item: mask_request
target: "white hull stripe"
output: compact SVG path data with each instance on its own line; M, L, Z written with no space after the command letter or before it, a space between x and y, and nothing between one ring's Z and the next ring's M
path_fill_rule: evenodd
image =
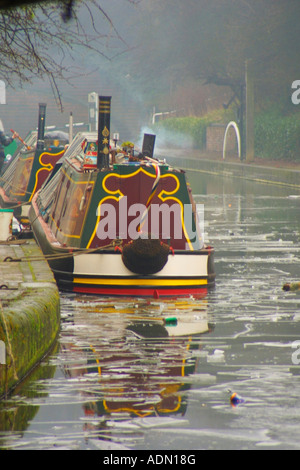
M74 256L74 268L73 273L75 277L88 276L105 276L119 276L127 278L134 274L126 268L122 261L121 255L97 253L98 254L85 254ZM150 277L161 278L159 277L175 278L196 277L207 277L208 275L207 267L208 261L208 255L175 255L170 254L167 263L161 271Z

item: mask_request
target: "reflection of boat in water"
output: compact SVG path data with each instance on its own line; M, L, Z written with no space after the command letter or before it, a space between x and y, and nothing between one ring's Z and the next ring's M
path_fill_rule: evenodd
M0 206L3 208L13 208L15 217L23 224L28 224L28 211L32 197L40 188L53 169L56 163L63 155L65 150L65 146L68 142L68 135L63 132L54 130L45 132L45 118L46 104L39 104L38 129L30 132L22 143L17 149L1 175L0 184Z
M166 163L153 158L154 136L145 135L142 153L136 156L132 150L117 155L109 149L110 135L110 97L100 97L98 133L78 133L67 150L60 170L50 177L33 198L29 217L34 234L52 269L60 289L72 292L107 295L154 296L202 295L209 287L214 285L213 248L204 245L199 230L193 197L184 172L170 167Z
M85 414L92 416L103 416L107 418L146 417L178 415L184 415L187 405L186 391L190 388L197 361L197 351L201 346L202 336L210 332L206 307L206 299L183 302L165 300L163 304L153 302L143 304L140 300L137 304L121 309L118 305L99 303L82 303L72 317L75 341L71 344L68 340L72 327L66 328L66 342L62 333L63 352L65 356L63 363L71 365L64 369L64 374L72 379L79 376L80 391L87 401L84 406ZM167 319L176 316L177 323L167 327ZM87 337L87 331L94 332Z

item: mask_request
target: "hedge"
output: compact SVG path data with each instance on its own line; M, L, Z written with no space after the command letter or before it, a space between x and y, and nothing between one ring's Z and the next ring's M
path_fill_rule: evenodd
M255 155L261 158L270 159L285 159L293 161L300 161L300 114L294 114L286 116L282 115L279 110L271 110L263 112L257 113L255 117L254 135L255 147ZM166 140L169 144L172 142L176 145L189 139L190 146L204 151L206 147L206 129L208 125L218 122L228 123L232 118L228 113L224 114L222 110L220 110L203 117L193 117L171 118L161 121L154 126L154 131L158 133L165 133Z
M189 141L191 147L196 148L201 150L205 150L206 144L206 128L211 124L224 121L225 115L227 118L227 123L232 119L231 112L223 110L214 111L202 117L197 117L193 116L189 117L169 118L159 122L154 125L153 129L156 133L161 135L164 133L165 140L176 145L180 144L180 142L185 142Z
M178 136L184 135L192 138L192 147L201 149L205 148L206 138L206 128L209 122L206 118L188 117L184 117L182 118L171 118L163 121L158 127L162 128L170 133L170 135L174 134L174 139Z
M255 118L255 154L261 158L272 159L285 159L293 161L300 161L300 115L296 114L285 116L281 116L275 111L270 111L268 112L260 113Z

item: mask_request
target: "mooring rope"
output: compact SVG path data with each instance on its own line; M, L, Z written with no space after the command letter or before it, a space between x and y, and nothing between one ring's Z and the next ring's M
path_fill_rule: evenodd
M25 202L20 202L13 205L10 205L6 208L11 209L15 209L29 204L29 201L23 201Z
M4 178L2 177L4 176L0 176L0 181L2 181L7 184L9 184L9 187L12 189L20 191L23 191L24 195L27 194L32 194L32 191L29 191L21 189L19 186L15 185L14 185Z
M4 258L3 262L22 262L26 261L27 262L45 260L49 260L64 259L84 254L88 254L96 252L101 252L106 250L110 248L115 248L121 244L122 244L122 240L115 240L109 244L102 247L98 247L90 249L75 250L69 249L69 253L58 254L54 254L48 255L44 254L40 256L25 257L15 258L8 256Z

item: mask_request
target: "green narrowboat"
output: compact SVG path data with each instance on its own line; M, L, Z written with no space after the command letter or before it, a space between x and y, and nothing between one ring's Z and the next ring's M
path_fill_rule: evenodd
M157 298L164 296L201 296L206 294L208 288L213 286L215 281L213 247L204 245L197 220L196 206L184 171L172 168L165 162L152 157L155 137L146 133L141 153L134 155L133 149L116 153L110 143L110 97L99 96L99 107L98 132L79 132L66 151L59 171L53 171L40 190L32 197L29 218L34 235L49 263L60 289L64 291L91 294L127 296L149 296Z
M63 155L65 151L65 147L68 143L68 134L60 131L45 131L45 118L46 104L40 103L39 108L38 129L30 132L17 149L11 160L2 173L0 179L0 206L3 208L14 208L14 215L18 221L26 226L28 223L28 212L32 197L40 188L53 169L56 163Z

